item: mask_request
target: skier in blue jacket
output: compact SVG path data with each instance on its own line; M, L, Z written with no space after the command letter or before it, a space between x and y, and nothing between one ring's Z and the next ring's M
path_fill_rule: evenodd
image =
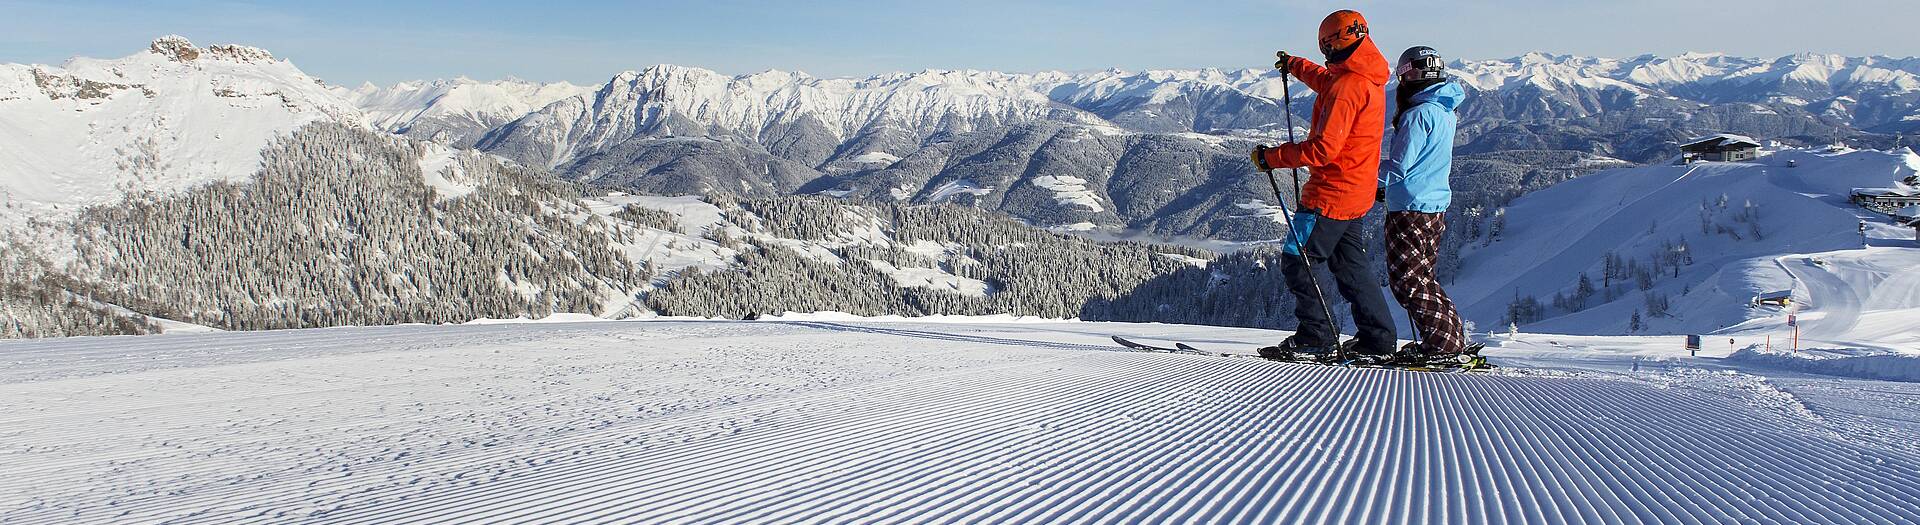
M1464 97L1464 89L1449 80L1443 59L1435 50L1421 45L1404 51L1395 70L1400 82L1396 93L1398 112L1392 122L1396 130L1381 175L1381 196L1387 204L1386 234L1390 287L1395 297L1413 319L1420 340L1401 349L1406 358L1431 359L1454 358L1467 351L1467 340L1462 322L1452 302L1434 277L1439 245L1445 231L1444 213L1451 204L1450 171L1457 117L1454 112Z

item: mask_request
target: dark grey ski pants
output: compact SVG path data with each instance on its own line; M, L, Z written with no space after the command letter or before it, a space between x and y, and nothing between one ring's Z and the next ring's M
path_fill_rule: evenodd
M1393 351L1398 340L1386 296L1370 270L1360 220L1334 220L1309 212L1300 212L1294 218L1295 234L1305 241L1303 250L1290 238L1283 256L1283 272L1295 302L1295 315L1299 323L1296 335L1301 343L1312 346L1325 346L1337 343L1338 333L1331 325L1314 287L1316 276L1308 272L1301 253L1312 261L1314 268L1328 270L1333 276L1338 292L1349 304L1352 316L1358 329L1358 345L1354 351L1365 353L1385 353ZM1323 285L1319 289L1322 293L1330 291Z

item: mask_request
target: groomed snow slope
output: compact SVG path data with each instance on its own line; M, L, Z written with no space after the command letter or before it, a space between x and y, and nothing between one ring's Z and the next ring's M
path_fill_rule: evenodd
M1663 373L1625 372L1626 354L1583 352L1577 360L1515 344L1498 356L1536 368L1527 373L1455 375L1300 366L1255 360L1122 352L1101 341L1109 334L1178 339L1230 348L1278 338L1273 331L1084 323L655 322L361 328L6 342L0 348L0 523L768 522L1482 522L1527 523L1920 522L1920 454L1848 438L1737 371L1696 371L1672 361ZM1920 395L1909 383L1875 383L1874 390L1912 401Z

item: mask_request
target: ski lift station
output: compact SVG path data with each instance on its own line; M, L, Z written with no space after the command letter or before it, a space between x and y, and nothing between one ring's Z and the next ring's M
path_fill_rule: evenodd
M1894 214L1903 209L1915 206L1920 206L1920 191L1908 188L1894 187L1896 188L1856 188L1851 191L1850 200L1855 204L1862 207L1883 213Z
M1905 207L1894 213L1892 218L1898 223L1911 227L1915 229L1916 240L1920 240L1920 205L1914 205Z
M1755 307L1762 306L1789 307L1792 303L1792 290L1784 290L1782 291L1769 292L1754 296L1750 301L1750 305Z
M1752 138L1734 134L1718 134L1693 140L1681 145L1680 165L1703 161L1712 162L1742 162L1751 160L1757 157L1762 144Z

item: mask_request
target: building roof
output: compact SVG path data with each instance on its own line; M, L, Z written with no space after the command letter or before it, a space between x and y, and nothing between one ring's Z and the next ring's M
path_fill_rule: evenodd
M1768 292L1760 294L1755 297L1756 300L1790 299L1792 294L1791 290Z
M1739 146L1751 146L1757 148L1763 146L1759 142L1752 138L1740 135L1728 134L1723 133L1694 139L1681 145L1682 148L1687 148L1703 146L1714 146L1724 148Z
M1893 188L1855 188L1851 190L1852 195L1856 195L1878 197L1888 196L1909 197L1920 196L1920 191L1897 187Z

